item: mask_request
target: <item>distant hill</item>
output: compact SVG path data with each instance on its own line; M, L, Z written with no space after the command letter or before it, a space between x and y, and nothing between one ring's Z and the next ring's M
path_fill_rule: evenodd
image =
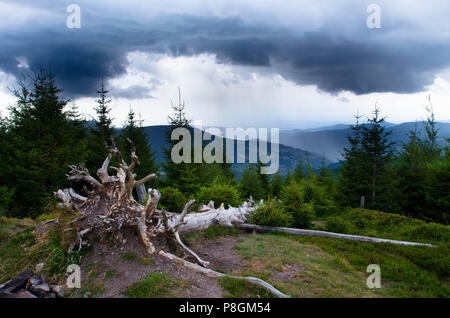
M346 129L327 129L325 126L323 130L305 131L292 130L280 132L280 143L289 146L311 152L324 157L332 162L336 162L342 158L342 154L343 148L348 146L347 136L351 134L351 130L348 125ZM397 141L396 145L397 149L401 147L403 142L407 142L407 136L408 132L414 129L415 122L409 122L396 125L387 123L386 128L393 132L390 137L390 141ZM446 138L450 138L450 123L444 123L440 122L436 124L439 129L439 134L438 143L443 146L446 145ZM418 122L418 126L419 132L423 133L422 123ZM340 124L335 126L342 127Z
M314 167L318 167L321 163L322 157L304 150L280 144L279 147L279 170L282 175L286 174L289 170L293 170L300 159L310 162L309 163ZM162 163L165 159L163 153L163 148L166 147L165 135L170 126L166 125L160 125L156 126L147 126L143 128L149 137L149 142L153 151L155 152L155 156L158 163ZM245 167L245 164L234 164L233 169L238 177L241 175ZM248 149L248 140L246 144L246 149ZM223 144L226 144L225 139Z

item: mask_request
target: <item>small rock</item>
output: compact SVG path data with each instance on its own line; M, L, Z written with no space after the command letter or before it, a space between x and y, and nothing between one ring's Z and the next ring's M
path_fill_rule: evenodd
M26 290L21 290L16 293L16 294L18 298L37 298L37 297L28 291Z
M45 281L44 279L41 275L37 275L29 279L29 283L33 286L37 286L42 284L46 282Z
M127 240L125 239L123 239L123 244L126 244Z
M57 295L58 297L63 298L65 297L65 289L64 285L58 285L54 287L53 290Z
M33 284L30 288L31 293L32 293L38 297L44 297L50 292L50 288L47 283L42 283L42 284L34 286Z
M43 262L39 263L38 263L35 268L35 271L38 273L42 271L45 265L45 263Z
M84 295L84 298L88 298L92 295L91 294L90 292L86 292Z
M56 293L52 292L51 292L47 294L42 298L57 298L57 297Z

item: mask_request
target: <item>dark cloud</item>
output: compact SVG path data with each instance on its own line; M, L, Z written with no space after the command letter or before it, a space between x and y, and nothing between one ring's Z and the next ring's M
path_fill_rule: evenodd
M32 31L0 31L0 69L15 75L22 73L24 68L17 68L17 57L25 57L31 68L41 65L51 65L67 95L73 97L94 95L102 78L107 79L118 77L126 72L127 62L126 53L137 50L164 53L176 56L189 56L202 53L216 54L218 63L228 63L269 68L300 84L315 84L321 90L333 93L346 90L359 94L375 92L389 92L410 93L422 90L433 81L435 73L449 65L450 42L441 43L426 39L405 39L401 41L393 41L383 37L382 30L376 38L370 31L356 32L354 36L340 38L330 29L297 35L290 30L270 26L244 23L239 17L224 18L183 15L162 16L146 22L139 22L128 20L104 20L88 11L79 30L63 28L38 28ZM138 98L151 95L146 87L136 86L128 93L116 91L119 97Z
M151 94L151 90L147 87L139 85L133 85L131 86L126 88L122 88L118 89L119 88L110 89L109 94L114 97L124 98L133 100L134 99L154 98Z

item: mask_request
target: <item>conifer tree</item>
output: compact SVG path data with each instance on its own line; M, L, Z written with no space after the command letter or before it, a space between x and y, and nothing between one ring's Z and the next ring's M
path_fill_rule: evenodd
M105 87L103 80L102 79L100 90L96 91L99 97L96 101L97 105L95 109L97 116L90 128L89 149L87 168L94 172L100 167L108 153L104 143L110 143L110 138L115 136L112 124L113 119L109 116L111 109L109 105L112 101L106 96L109 92Z
M10 108L10 117L7 124L7 130L4 141L6 142L2 160L0 185L5 185L9 188L15 188L13 199L15 204L11 213L15 216L34 216L42 212L43 207L53 199L52 191L67 185L66 175L69 164L85 161L86 146L84 129L75 110L64 111L68 101L58 97L62 91L55 83L55 78L50 69L41 68L33 73L31 79L22 81L14 92L17 101L16 105Z
M271 195L274 197L279 197L283 183L283 179L279 172L277 172L272 178L270 183Z
M424 217L425 219L446 224L450 224L450 146L450 138L446 140L448 144L445 150L445 155L433 163L428 165L429 168L428 177L426 184L426 190L427 208Z
M400 213L413 217L421 217L426 202L425 197L426 163L423 140L418 136L417 123L416 123L413 130L408 133L408 142L403 144L402 148L398 157L396 190L398 188L398 197L397 201L400 207Z
M372 209L379 209L383 210L389 206L388 198L390 194L389 191L390 182L392 182L392 178L389 173L389 166L392 162L393 150L393 146L396 142L389 142L388 137L392 132L386 131L384 126L385 118L380 116L380 110L376 105L372 118L368 118L368 124L362 127L362 133L361 146L364 171L367 171L367 176L360 181L368 184L369 190L366 194L370 196L369 204Z
M170 186L177 188L186 194L194 194L201 186L196 166L191 159L191 163L186 163L182 162L177 164L172 161L171 155L172 147L179 141L171 139L172 130L173 131L178 128L184 128L192 130L190 126L191 120L187 119L185 111L185 103L182 99L180 90L179 88L178 104L172 104L173 115L168 117L170 127L166 134L166 142L167 146L164 150L165 162L162 166L165 174L165 182ZM193 152L191 152L191 156L193 156Z
M359 121L362 117L358 112L355 116L356 122L351 128L352 134L346 137L350 147L345 147L344 150L342 164L339 171L337 186L337 200L341 205L354 207L359 206L361 196L364 196L367 191L367 187L363 180L363 175L364 173L361 142L362 136L362 126Z
M260 177L259 171L256 164L248 164L245 169L241 179L240 185L241 191L244 197L248 199L251 195L254 200L266 199L265 191Z
M157 171L154 152L152 152L147 135L142 126L142 120L136 120L134 111L130 108L127 120L124 124L123 128L120 133L119 140L119 146L126 162L130 162L130 153L129 149L130 145L128 139L132 141L135 146L137 155L138 155L140 164L133 170L137 173L137 178L140 179L151 173L156 173Z

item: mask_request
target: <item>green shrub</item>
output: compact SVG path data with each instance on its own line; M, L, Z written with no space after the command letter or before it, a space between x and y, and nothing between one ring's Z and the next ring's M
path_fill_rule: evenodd
M326 218L326 229L330 231L350 234L370 236L389 239L444 244L450 244L450 226L434 223L428 223L424 221L396 214L356 208L338 215Z
M159 203L159 207L168 211L172 212L181 213L184 207L188 200L182 192L177 188L169 186L158 190L161 192L161 198Z
M0 216L6 216L13 202L13 196L15 192L15 189L9 189L5 186L0 186Z
M339 217L334 216L327 218L325 229L326 231L340 233L348 233L349 229L349 224L343 219Z
M269 200L259 207L252 212L249 217L249 223L265 226L288 227L292 224L293 220L293 216L286 212L279 201Z
M311 226L311 222L315 215L314 212L314 206L313 202L305 202L303 188L296 183L292 182L282 187L280 198L281 199L283 208L293 217L292 226L297 227L304 228L308 228Z
M216 208L223 202L226 209L230 205L234 207L238 207L242 201L240 197L239 191L237 186L230 184L214 182L211 186L202 186L196 194L196 200L197 205L208 204L210 200L214 201Z

